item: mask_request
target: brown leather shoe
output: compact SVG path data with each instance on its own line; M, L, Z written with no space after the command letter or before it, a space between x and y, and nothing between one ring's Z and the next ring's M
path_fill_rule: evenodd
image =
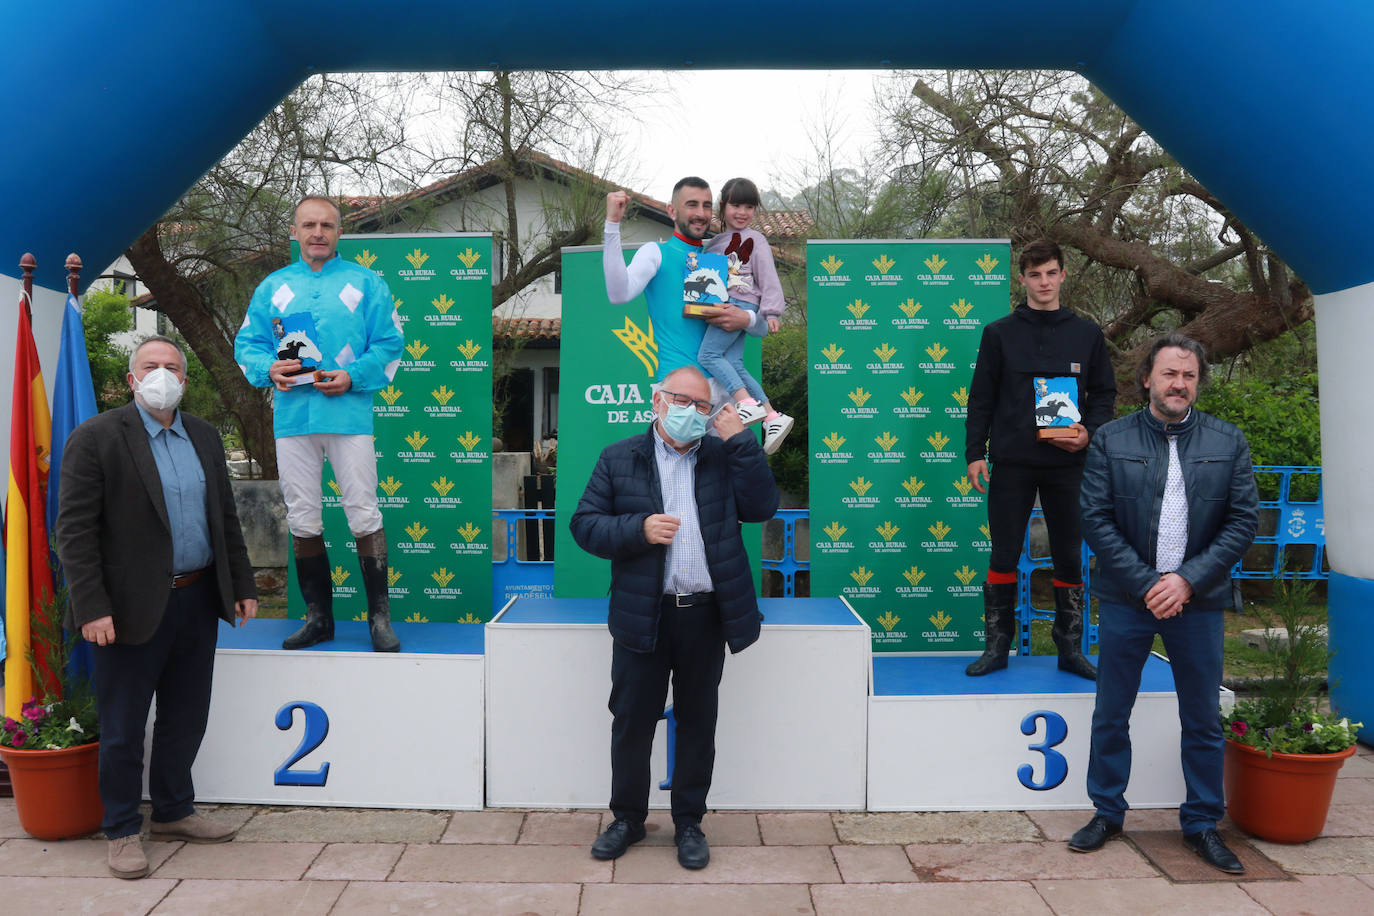
M146 876L150 870L138 833L108 841L107 850L107 862L110 873L117 878L126 879L137 879Z
M180 841L201 844L216 844L230 841L237 834L237 829L206 818L199 814L194 814L172 822L152 822L150 826L149 840Z

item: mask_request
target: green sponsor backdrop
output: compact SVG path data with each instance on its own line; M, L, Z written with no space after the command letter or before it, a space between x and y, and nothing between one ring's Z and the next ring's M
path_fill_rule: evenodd
M339 243L339 254L372 269L387 282L402 322L406 347L393 383L374 397L374 435L378 465L379 499L388 541L393 619L411 622L483 622L491 616L491 453L491 236L484 233L344 236ZM334 609L337 619L366 619L366 602L354 545L328 463L324 470L325 536L334 578ZM290 611L292 617L304 617L304 607L291 570Z
M645 432L652 418L651 388L658 375L657 349L643 296L622 305L612 305L606 297L601 246L563 248L562 323L561 327L558 485L557 489L554 597L607 597L610 583L609 562L585 553L572 539L569 523L602 449L615 441ZM746 366L759 378L760 345L753 337L746 344ZM744 537L751 556L758 557L759 526ZM625 252L627 263L634 251ZM800 447L789 441L784 447ZM756 574L756 589L762 579Z
M938 240L930 241L812 241L807 245L810 465L811 594L845 597L872 628L874 651L958 651L982 647L981 585L990 548L983 497L966 481L964 425L969 384L983 325L1007 313L1009 298L1009 242L1005 240Z

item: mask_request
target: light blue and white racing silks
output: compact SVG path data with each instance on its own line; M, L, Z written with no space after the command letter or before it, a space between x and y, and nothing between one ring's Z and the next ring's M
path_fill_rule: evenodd
M323 433L355 435L373 433L372 395L392 382L403 352L404 338L399 318L386 282L370 270L336 255L316 273L303 259L270 274L256 289L235 342L235 359L248 381L256 387L272 387L268 368L278 357L272 319L308 311L314 321L322 370L343 369L349 373L352 388L338 396L325 396L309 384L274 393L274 434L276 438Z

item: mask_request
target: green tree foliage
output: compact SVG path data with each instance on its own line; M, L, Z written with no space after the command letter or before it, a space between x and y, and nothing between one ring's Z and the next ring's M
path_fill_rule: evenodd
M775 408L793 417L796 424L782 448L770 457L770 466L780 488L800 501L801 505L808 505L808 390L806 325L786 324L778 332L767 336L763 343L763 386Z
M113 341L114 337L127 334L134 327L129 298L122 293L122 284L113 291L92 288L84 297L83 325L86 347L98 409L103 411L128 402L129 393L125 377L128 370L129 348Z

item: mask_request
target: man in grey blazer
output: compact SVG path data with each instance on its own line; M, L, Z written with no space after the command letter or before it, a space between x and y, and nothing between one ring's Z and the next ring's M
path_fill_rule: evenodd
M66 625L93 643L94 681L101 719L100 784L110 872L119 878L140 878L149 871L140 839L144 733L152 699L158 699L149 774L152 810L150 838L214 844L232 839L235 830L196 814L191 769L206 728L219 619L244 621L257 615L257 593L228 478L220 436L211 424L176 409L185 388L186 358L174 341L158 335L144 340L131 355L128 379L135 402L89 419L72 431L63 456L56 539L69 593Z

